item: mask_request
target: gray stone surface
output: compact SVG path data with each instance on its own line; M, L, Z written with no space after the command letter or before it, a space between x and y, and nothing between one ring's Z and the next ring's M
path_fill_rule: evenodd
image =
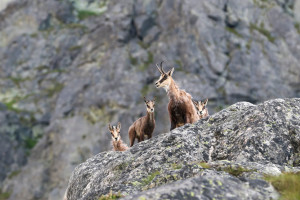
M152 97L157 95L155 136L168 131L170 127L166 106L168 101L165 91L156 89L153 84L159 75L154 65L165 58L167 67L175 67L174 78L178 84L196 99L209 98L208 108L211 115L238 101L247 101L255 104L273 98L285 98L300 97L300 75L299 26L297 25L298 1L272 0L268 1L236 0L212 0L208 1L190 0L128 0L124 1L112 0L107 1L101 0L74 0L57 1L53 0L16 0L7 5L5 0L5 9L0 12L0 100L18 119L29 118L30 123L24 125L18 120L11 124L6 118L3 124L9 124L9 130L14 126L25 127L27 131L17 131L21 138L35 138L33 133L43 133L34 149L26 149L25 157L22 145L18 148L12 148L11 144L19 146L19 141L11 140L0 147L0 152L8 152L9 157L13 157L12 162L2 154L0 159L7 169L21 172L11 178L11 170L3 170L0 179L2 189L11 193L11 198L32 199L61 199L66 188L67 181L73 169L80 163L97 153L111 149L110 138L106 128L108 123L122 122L122 138L128 144L127 129L139 117L145 114L143 96ZM289 159L289 163L298 163L297 158L282 158L288 153L281 151L280 158L274 158L278 164ZM247 160L249 156L246 151L232 156ZM243 140L251 143L251 138L242 135ZM255 146L249 146L249 151L256 151ZM224 151L220 143L214 145ZM222 156L222 152L210 156ZM265 159L257 155L258 160Z
M70 179L66 195L68 200L80 199L84 200L95 199L112 191L116 193L120 192L127 199L136 199L144 197L148 199L181 199L185 198L200 199L277 199L278 195L272 186L263 180L263 175L276 175L288 171L300 171L299 154L300 138L300 99L278 99L267 101L256 106L246 102L237 103L213 115L194 124L189 124L135 145L125 152L116 152L110 151L101 153L93 157L76 167ZM233 175L228 169L242 169L241 173ZM208 163L208 166L202 163Z

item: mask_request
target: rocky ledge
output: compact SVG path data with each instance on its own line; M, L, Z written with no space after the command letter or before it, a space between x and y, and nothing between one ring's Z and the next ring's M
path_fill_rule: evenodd
M70 179L66 195L67 200L86 200L105 199L103 195L116 194L124 199L234 199L276 199L281 196L272 185L267 181L266 176L275 176L288 172L300 172L300 98L293 99L278 99L267 101L259 105L255 105L245 102L239 102L213 115L194 124L189 124L135 145L126 152L116 152L110 151L101 153L93 157L76 167Z

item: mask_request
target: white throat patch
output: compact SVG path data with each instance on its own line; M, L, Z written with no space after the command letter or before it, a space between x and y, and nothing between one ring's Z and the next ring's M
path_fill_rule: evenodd
M169 91L169 87L170 86L167 85L163 86L163 87L167 93Z

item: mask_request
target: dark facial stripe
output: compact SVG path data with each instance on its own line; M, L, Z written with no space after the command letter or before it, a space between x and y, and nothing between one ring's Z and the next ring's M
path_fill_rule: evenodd
M163 75L165 76L158 82L162 83L164 81L168 78L167 75Z

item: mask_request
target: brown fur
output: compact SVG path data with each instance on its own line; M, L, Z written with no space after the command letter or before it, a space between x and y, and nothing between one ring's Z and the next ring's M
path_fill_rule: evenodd
M126 144L125 145L121 139L120 132L121 127L121 123L119 121L117 126L112 126L109 124L108 128L111 134L112 138L112 142L113 150L116 151L126 151L128 148Z
M130 126L128 131L130 143L130 147L132 147L136 138L138 139L138 142L144 141L146 135L149 140L152 136L152 134L154 130L155 126L154 112L155 100L151 101L146 101L145 99L145 101L147 108L147 115L142 117L137 120ZM152 111L151 113L151 109L153 109Z
M170 130L172 130L175 128L182 126L187 123L193 123L199 120L199 115L198 117L197 112L192 102L192 99L190 94L185 92L185 91L179 89L176 84L174 80L172 80L170 85L169 88L168 94L169 98L168 110L171 123L171 127Z
M200 119L205 118L209 116L208 110L206 106L207 106L208 99L204 100L203 102L201 101L194 101L193 99L193 102L197 111L197 113Z
M126 144L125 145L121 139L117 141L112 140L113 150L116 151L125 151L129 148L128 147Z
M195 108L193 104L191 95L183 90L179 89L172 77L172 74L174 70L174 68L169 71L166 74L162 68L162 62L160 69L157 64L157 66L161 74L161 76L155 85L159 88L161 87L165 88L169 97L168 110L171 123L171 127L170 130L172 130L178 127L182 126L187 123L193 123L199 120L199 117Z

